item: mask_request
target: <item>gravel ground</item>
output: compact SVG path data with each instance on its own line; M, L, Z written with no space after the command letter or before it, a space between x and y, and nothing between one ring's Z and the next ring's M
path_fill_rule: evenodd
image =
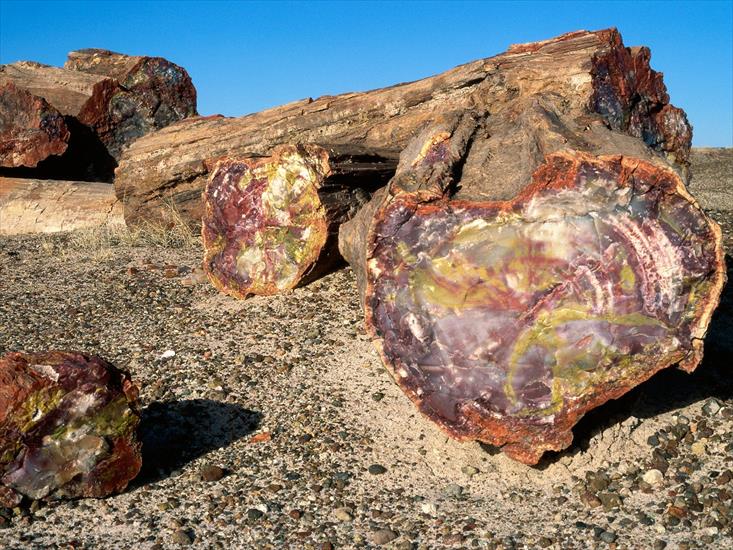
M577 428L574 446L530 469L483 445L451 441L418 413L391 380L365 336L352 274L347 268L283 296L236 301L216 292L194 269L200 260L197 248L116 239L113 235L67 234L0 239L0 353L16 350L74 349L97 354L130 371L142 390L145 470L124 494L104 499L43 503L0 512L0 548L318 548L541 548L733 548L733 288L730 284L707 337L705 363L691 376L670 368L624 397L587 415ZM727 252L733 251L733 214L710 212L725 227Z

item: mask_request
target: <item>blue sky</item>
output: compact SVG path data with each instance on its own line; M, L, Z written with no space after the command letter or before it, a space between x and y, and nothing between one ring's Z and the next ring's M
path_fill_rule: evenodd
M673 103L685 109L694 127L695 146L733 146L733 2L353 2L62 2L0 1L0 63L28 59L61 66L69 50L96 46L131 54L161 55L187 68L199 93L199 111L203 114L241 115L302 98L374 88L428 76L474 59L493 55L506 49L509 44L543 39L573 30L618 27L627 45L648 45L652 50L652 66L663 72Z

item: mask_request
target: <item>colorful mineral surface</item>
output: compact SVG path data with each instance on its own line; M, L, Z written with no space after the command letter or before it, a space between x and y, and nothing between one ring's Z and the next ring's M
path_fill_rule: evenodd
M137 396L138 390L127 374L99 358L66 352L10 353L0 358L0 461L2 489L0 493L6 504L11 504L23 496L33 499L47 499L81 497L101 497L123 490L139 471L141 466L140 444L136 435L139 420Z
M15 86L11 81L0 87L0 167L6 168L27 167L35 167L41 161L52 155L60 155L67 150L70 134L63 116L43 99Z
M398 384L423 412L455 438L480 440L498 446L512 458L532 465L547 451L564 449L572 442L571 428L586 411L621 395L662 369L675 364L691 372L702 358L702 339L724 283L720 229L702 212L673 171L642 161L620 157L594 157L586 154L560 153L551 155L535 174L533 183L512 202L422 201L410 193L397 196L376 219L368 258L366 304L367 324Z
M294 287L317 259L327 239L328 227L325 212L318 195L318 189L330 170L326 151L316 146L287 146L278 147L270 157L239 160L224 160L219 162L210 179L205 192L205 209L202 231L205 254L204 267L212 283L219 289L237 298L244 298L252 294L263 295L274 294Z

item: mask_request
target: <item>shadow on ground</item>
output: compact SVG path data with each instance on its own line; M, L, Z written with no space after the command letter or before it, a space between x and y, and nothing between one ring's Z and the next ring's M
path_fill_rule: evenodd
M564 456L571 456L588 450L591 439L600 432L633 416L641 419L654 417L664 413L680 409L697 402L712 398L723 400L733 399L733 257L726 255L728 281L722 292L720 304L711 321L705 341L703 363L690 375L674 368L663 370L621 398L610 402L586 414L573 430L574 438L572 445L563 452L547 452L536 468L544 469ZM499 450L487 449L490 454Z
M262 415L233 404L204 399L161 402L153 402L143 410L139 432L142 443L143 467L133 484L137 487L165 479L188 463L209 452L228 445L256 430L260 423Z

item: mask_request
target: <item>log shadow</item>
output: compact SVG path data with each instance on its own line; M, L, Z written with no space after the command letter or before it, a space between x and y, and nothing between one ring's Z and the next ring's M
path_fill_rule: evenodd
M224 403L207 399L192 399L179 401L153 402L142 411L139 435L142 442L142 455L143 465L140 473L130 486L135 488L160 481L202 455L230 444L256 430L260 423L262 416L259 412L252 411L231 403Z
M652 418L664 413L681 409L692 404L712 398L723 400L733 399L733 324L733 257L726 255L728 281L722 292L720 304L711 320L705 340L703 361L693 373L688 374L671 367L660 372L619 399L610 401L602 406L587 413L573 429L573 443L564 451L546 453L535 468L543 470L564 456L573 456L589 449L591 439L604 430L633 416L640 419Z

